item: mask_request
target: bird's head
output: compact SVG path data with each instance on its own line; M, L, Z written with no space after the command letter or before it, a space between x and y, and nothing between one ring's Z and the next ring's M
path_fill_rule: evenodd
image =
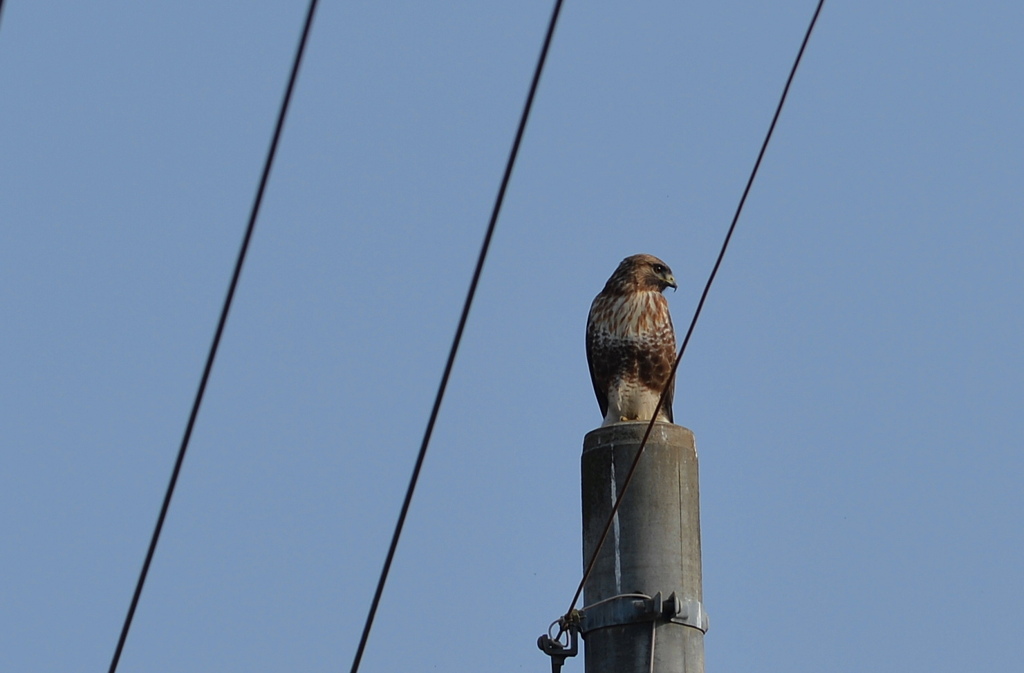
M609 285L615 284L620 287L631 287L636 291L654 291L663 292L667 287L677 288L677 283L671 270L667 264L658 258L647 254L638 254L626 258L621 263L609 281Z

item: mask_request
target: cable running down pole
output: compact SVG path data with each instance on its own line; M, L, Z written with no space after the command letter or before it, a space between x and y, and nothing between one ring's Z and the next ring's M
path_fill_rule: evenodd
M571 615L593 570L600 552L641 458L659 412L663 405L668 387L674 379L678 368L717 273L720 267L742 211L776 126L795 75L821 11L825 0L819 0L787 79L769 127L748 179L715 263L707 281L668 379L669 383L662 392L642 439L639 448L623 483L596 547L588 562L583 576L577 588L567 611L560 621L562 634L566 631L566 626L572 622Z

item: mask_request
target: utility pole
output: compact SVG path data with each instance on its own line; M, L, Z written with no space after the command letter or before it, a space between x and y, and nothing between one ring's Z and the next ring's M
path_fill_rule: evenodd
M704 636L708 623L703 607L699 507L698 468L694 437L690 429L667 423L656 423L584 590L584 606L580 611L580 631L585 641L585 673L704 673ZM647 421L614 424L591 431L584 439L582 462L582 496L584 565L592 556L644 436Z

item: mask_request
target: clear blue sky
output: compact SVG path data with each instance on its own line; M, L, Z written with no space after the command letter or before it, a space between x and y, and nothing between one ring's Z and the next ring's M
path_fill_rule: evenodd
M701 463L708 671L1010 671L1021 666L1019 617L1024 598L1024 358L1024 228L1024 6L1019 2L829 2L680 373L675 418L696 433ZM417 449L550 12L549 0L322 3L249 258L174 502L120 671L347 671ZM0 669L11 671L104 671L108 665L180 440L247 216L301 24L304 2L9 2L0 29L0 421L3 429ZM601 421L584 362L583 331L589 303L622 256L647 251L669 262L681 286L668 296L678 327L689 321L815 2L567 2L482 283L363 668L364 672L549 670L534 640L566 607L581 573L578 464L582 437Z

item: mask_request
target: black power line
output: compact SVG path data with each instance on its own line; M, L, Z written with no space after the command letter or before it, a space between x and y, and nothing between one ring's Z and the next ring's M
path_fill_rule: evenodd
M282 100L272 140L269 148L243 240L207 359L180 446L172 473L146 555L109 669L109 673L115 673L117 668L161 533L212 369L249 246L280 138L313 20L318 0L310 0L301 37L297 48L286 90Z
M673 366L665 388L662 392L639 446L638 450L627 473L597 544L587 564L585 571L564 617L560 621L563 634L571 621L570 617L595 566L597 558L601 550L639 462L669 388L673 383L678 368L712 285L722 262L746 200L758 171L775 128L795 75L825 0L819 0L816 8L790 71L769 127L731 222L715 263L707 281Z
M471 307L514 166L555 29L563 0L556 0L520 119L483 242L442 376L392 538L357 648L350 673L357 673L398 544L429 444Z

